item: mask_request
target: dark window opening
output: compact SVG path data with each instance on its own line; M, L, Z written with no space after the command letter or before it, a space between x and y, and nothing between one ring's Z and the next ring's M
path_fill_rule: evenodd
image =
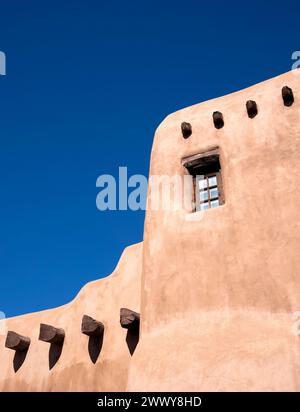
M193 177L194 199L195 207L194 211L200 211L220 206L225 202L222 182L221 167L219 159L219 153L218 149L213 149L211 151L185 158L181 161L183 165Z

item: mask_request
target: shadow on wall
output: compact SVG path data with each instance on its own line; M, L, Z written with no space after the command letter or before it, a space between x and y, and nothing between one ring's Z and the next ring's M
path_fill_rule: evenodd
M60 357L62 352L63 346L62 344L51 343L49 350L49 370L51 370L55 365L58 361Z
M27 349L23 351L16 351L13 360L13 366L15 373L20 369L24 362L26 358L28 351L28 349Z
M126 342L130 353L132 356L134 352L139 341L139 331L132 331L128 330L127 333L126 338Z
M103 344L103 333L99 336L91 336L89 337L88 348L89 356L92 362L95 364L101 352Z

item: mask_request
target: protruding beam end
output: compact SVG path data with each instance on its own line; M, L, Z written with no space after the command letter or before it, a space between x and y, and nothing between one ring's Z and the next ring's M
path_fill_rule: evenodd
M181 124L181 128L182 134L185 139L189 138L192 134L192 126L191 124L186 122L182 122Z
M294 103L294 97L293 92L291 88L287 86L284 86L282 89L282 96L284 103L284 105L289 107L290 106Z
M39 340L49 343L53 343L61 345L63 344L65 336L65 333L63 329L54 327L46 324L40 324L40 329Z
M223 128L224 124L224 120L223 115L221 112L217 111L213 113L213 121L216 128L219 129Z
M11 331L8 331L5 344L5 347L19 352L27 351L29 347L30 343L30 339L31 338L20 335L15 332Z
M129 309L125 308L121 308L120 313L120 321L121 327L127 329L131 331L136 331L136 333L139 329L140 319L140 314Z
M255 101L251 100L250 100L246 102L246 107L249 119L253 119L258 113L257 103Z
M89 336L99 336L103 335L104 331L104 326L102 322L96 320L89 316L85 315L83 315L81 327L81 332Z

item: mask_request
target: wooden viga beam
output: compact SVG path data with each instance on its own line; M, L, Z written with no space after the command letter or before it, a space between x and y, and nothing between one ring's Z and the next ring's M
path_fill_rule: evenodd
M45 324L41 323L43 324L40 324L40 329L39 340L49 343L53 344L62 345L64 341L65 335L65 333L63 329L54 327L50 325Z
M13 331L8 331L5 344L5 347L19 352L27 351L29 347L31 341L29 337L22 336L17 333Z
M246 102L246 107L249 119L250 118L254 118L258 113L257 103L255 101L251 100L250 100Z
M121 327L129 330L133 332L138 332L139 328L140 320L140 314L129 309L125 308L121 308L120 311L120 321Z
M221 112L217 111L216 110L213 114L213 121L214 125L217 129L221 129L224 125L224 121L223 114Z
M98 321L87 315L83 315L81 327L81 332L86 335L91 336L99 336L103 335L104 331L104 326L102 322Z
M182 122L181 124L181 128L182 134L185 139L189 138L192 134L192 128L191 124L186 122Z
M294 102L294 96L293 92L291 88L287 86L284 86L282 89L282 95L283 101L285 106L291 106Z

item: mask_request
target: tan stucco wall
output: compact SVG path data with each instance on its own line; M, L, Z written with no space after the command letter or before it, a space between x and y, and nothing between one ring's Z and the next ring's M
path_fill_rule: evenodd
M300 194L298 189L300 173L299 155L300 151L300 76L291 72L242 91L181 110L167 117L156 132L152 151L150 175L182 175L186 173L181 164L182 157L196 154L219 145L226 202L222 207L193 214L194 221L187 221L191 214L183 209L176 212L148 210L145 223L142 289L142 338L131 366L128 390L251 390L300 390L300 340L292 334L292 313L300 309ZM281 90L285 84L294 90L295 104L289 108L283 105ZM250 99L257 101L259 113L254 119L248 119L245 104ZM225 126L219 130L214 127L211 116L215 110L224 114ZM180 124L185 121L192 124L193 134L188 140L182 138ZM152 199L150 187L148 201Z
M140 308L140 283L142 248L142 243L129 247L125 250L115 270L109 277L87 284L72 302L62 307L9 319L6 322L6 328L31 338L31 343L25 360L21 368L15 374L13 366L14 351L4 348L5 336L0 336L0 391L120 391L125 390L127 382L128 367L131 357L126 342L126 330L120 327L120 307L127 307L138 312ZM38 340L40 323L47 323L54 326L64 328L66 336L61 357L55 366L49 371L48 353L50 345ZM105 327L102 350L96 364L91 361L88 351L88 342L89 338L81 333L81 319L84 314L91 316L103 323Z
M300 195L298 190L300 141L300 75L291 72L242 91L181 110L167 117L156 131L151 158L150 175L183 175L187 172L181 164L181 159L219 146L226 202L223 206L203 212L192 213L184 208L176 211L147 210L143 243L126 249L115 272L109 277L86 285L74 301L64 307L7 320L7 328L32 338L26 361L15 374L12 365L14 352L4 348L5 335L0 337L0 390L55 390L140 391L283 390L300 391L300 338L292 333L292 313L300 310L300 229ZM90 361L87 349L88 338L80 333L80 324L83 313L89 315L103 322L105 326L103 349L95 365ZM48 366L48 344L38 341L39 326L41 322L64 328L66 335L62 356L51 372ZM125 341L126 333L119 325L119 307L126 307L141 313L141 334L138 346L131 358ZM290 107L284 107L280 90L286 85L294 89L295 103ZM259 113L254 119L248 119L245 104L249 99L257 101ZM224 114L225 127L217 131L212 123L212 113L218 110ZM189 139L183 139L180 126L183 121L192 123L193 133ZM148 204L151 200L151 186L148 195Z

